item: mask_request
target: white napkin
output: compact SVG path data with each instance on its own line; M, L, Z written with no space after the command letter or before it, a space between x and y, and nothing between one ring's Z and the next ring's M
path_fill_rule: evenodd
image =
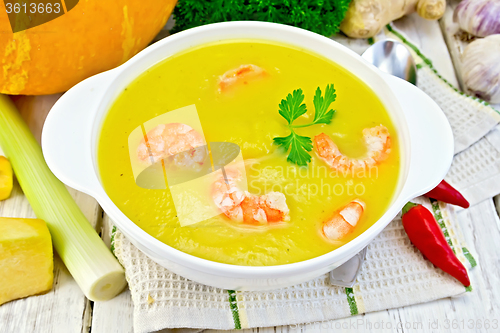
M185 327L194 328L231 329L287 325L335 319L363 313L404 306L462 294L468 290L456 280L432 265L410 242L402 226L401 220L398 216L389 225L368 247L367 255L356 284L353 288L342 288L329 285L328 274L293 287L261 292L240 292L209 287L183 278L155 263L128 241L121 232L114 227L111 234L113 252L125 269L134 305L134 329L136 333L155 331L160 329ZM435 202L433 207L427 198L416 198L415 202L422 203L433 212L460 260L469 268L475 266L475 261L465 247L452 206Z
M456 155L446 179L451 185L459 189L462 194L467 198L471 205L475 204L492 197L500 193L500 125L498 125L483 138L464 151Z

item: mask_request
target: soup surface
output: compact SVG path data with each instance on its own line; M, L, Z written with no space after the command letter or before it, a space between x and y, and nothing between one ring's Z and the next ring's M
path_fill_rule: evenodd
M242 265L278 265L302 261L330 252L358 236L380 218L388 207L396 190L400 173L400 152L396 129L382 104L369 87L337 64L304 50L295 47L254 40L234 40L203 45L167 59L151 68L131 83L112 104L102 126L98 147L98 164L101 180L107 193L120 210L147 233L172 247L195 256L222 263ZM223 214L189 226L180 226L170 189L147 189L137 186L131 167L128 138L132 131L148 120L167 112L195 104L206 142L231 142L239 145L244 159L254 161L245 167L249 192L258 195L275 191L284 193L289 210L290 221L255 227L232 221ZM317 155L315 147L310 153L312 160L305 168L287 161L287 152L273 143L273 138L287 136L290 132L286 121L278 112L279 102L295 89L302 88L308 111L293 124L305 124L311 122L314 116L313 97L318 86L324 94L326 85L334 83L337 97L330 107L336 111L330 124L322 124L294 129L297 134L312 138L324 132L335 142L342 153L352 158L363 158L367 152L362 130L383 124L389 130L392 148L387 158L363 175L334 171ZM340 240L331 241L322 232L322 223L355 198L361 199L366 205L363 214L352 232ZM222 74L243 64L252 64L266 71L265 77L245 82L225 91L220 91L220 78Z

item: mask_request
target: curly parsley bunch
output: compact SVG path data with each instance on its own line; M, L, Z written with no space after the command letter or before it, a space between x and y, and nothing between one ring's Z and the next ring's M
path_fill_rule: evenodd
M343 20L351 0L202 0L179 0L174 12L174 16L176 23L173 30L175 32L206 24L219 22L248 20L280 23L298 27L318 33L325 36L330 36L338 32L341 21Z

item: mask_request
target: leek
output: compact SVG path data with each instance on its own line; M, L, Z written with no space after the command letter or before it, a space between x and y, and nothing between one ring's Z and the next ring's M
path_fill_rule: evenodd
M0 146L11 162L15 174L24 193L37 217L45 221L49 229L56 250L71 274L87 297L95 301L108 300L117 295L126 285L124 270L98 235L81 211L63 183L58 180L49 169L43 157L41 148L16 109L10 98L4 95L0 95Z

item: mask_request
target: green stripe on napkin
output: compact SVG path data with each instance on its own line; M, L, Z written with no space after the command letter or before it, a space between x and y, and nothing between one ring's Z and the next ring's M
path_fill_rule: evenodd
M115 252L115 243L114 245L115 235L117 230L116 226L113 226L112 229L110 241L110 249L114 256L116 257Z
M349 306L351 315L356 315L358 314L358 310L354 294L353 288L345 288L347 299Z
M234 323L235 329L241 329L241 325L239 315L238 304L237 306L236 292L233 290L227 290L227 291L229 295L229 301L232 314Z
M456 252L450 236L446 226L444 222L443 216L442 216L438 201L431 199L431 203L434 215L434 216L440 227L448 243L452 249L455 254L456 254Z
M462 250L463 254L465 257L469 262L472 268L476 266L477 266L477 262L468 250L467 248L463 247L462 246Z

